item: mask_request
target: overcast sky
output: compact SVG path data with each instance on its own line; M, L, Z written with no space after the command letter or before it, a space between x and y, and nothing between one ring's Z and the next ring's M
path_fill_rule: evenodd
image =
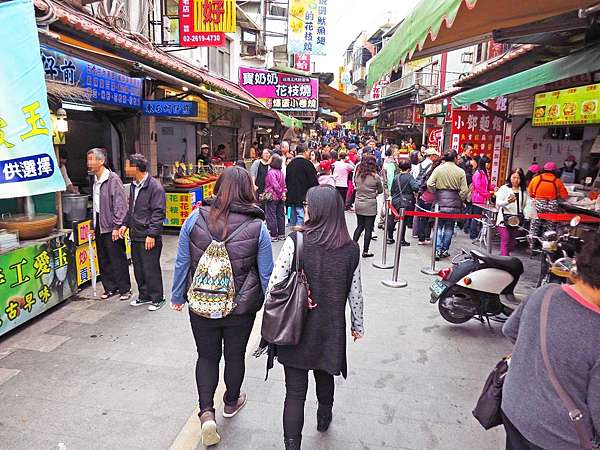
M344 53L351 41L363 30L372 33L389 19L392 23L396 23L409 14L420 0L328 0L328 56L314 56L312 60L316 62L316 72L332 72L336 75L340 65L342 65Z

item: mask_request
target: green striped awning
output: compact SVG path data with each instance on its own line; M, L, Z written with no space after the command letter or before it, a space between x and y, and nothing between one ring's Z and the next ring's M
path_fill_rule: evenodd
M600 70L600 46L594 46L584 50L527 70L479 87L465 91L452 97L453 108L471 104L540 86L571 77L594 72Z
M279 117L280 121L282 125L289 128L293 128L302 129L304 124L301 120L295 118L284 114L279 112L276 113Z

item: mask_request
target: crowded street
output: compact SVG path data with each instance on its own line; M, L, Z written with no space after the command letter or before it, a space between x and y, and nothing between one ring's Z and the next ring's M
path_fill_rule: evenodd
M367 4L351 0L0 0L0 423L0 450L201 450L205 449L360 450L600 450L600 0L491 1L487 0L380 0Z

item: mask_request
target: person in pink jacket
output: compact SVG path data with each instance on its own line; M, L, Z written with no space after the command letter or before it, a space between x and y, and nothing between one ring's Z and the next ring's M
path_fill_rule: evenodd
M489 161L488 157L482 156L478 162L478 166L472 177L472 194L471 198L472 204L472 214L481 214L482 210L478 205L488 203L491 197L489 176L488 175L486 166ZM472 220L470 227L470 239L475 240L478 238L481 226L481 223L477 220Z
M285 240L285 206L286 188L285 177L282 171L282 158L277 155L273 155L269 170L266 176L265 183L265 192L268 196L265 209L267 225L271 236L272 241L281 240Z

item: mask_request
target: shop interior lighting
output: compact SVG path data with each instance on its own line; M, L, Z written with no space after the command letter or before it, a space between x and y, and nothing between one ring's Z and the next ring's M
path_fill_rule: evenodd
M67 102L63 102L62 104L62 108L66 110L87 111L93 111L92 107L88 105L75 103Z

